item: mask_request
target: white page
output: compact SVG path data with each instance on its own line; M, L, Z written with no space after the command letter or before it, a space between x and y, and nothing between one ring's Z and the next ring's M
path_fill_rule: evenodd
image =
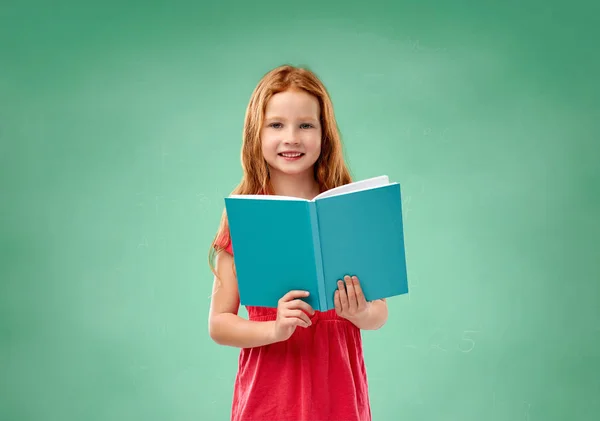
M370 189L389 185L389 177L385 175L354 182L331 189L316 196L312 201L319 199L350 193L357 191ZM274 195L230 195L229 197L234 198L268 200L284 200L305 201L309 201L309 200L302 198L288 196Z
M264 200L278 200L299 201L308 201L307 199L296 197L276 195L229 195L230 198L253 199Z
M389 181L389 177L385 175L380 176L354 182L331 189L320 194L316 196L313 200L317 200L322 198L341 195L357 191L370 189L383 186L390 184Z

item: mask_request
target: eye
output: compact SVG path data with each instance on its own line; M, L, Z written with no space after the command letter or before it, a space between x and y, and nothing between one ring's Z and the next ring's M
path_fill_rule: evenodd
M281 124L281 123L274 122L274 123L269 124L269 127L272 127L278 129L276 128L280 128Z
M315 127L311 124L307 123L303 124L301 124L301 127L304 128L310 128Z

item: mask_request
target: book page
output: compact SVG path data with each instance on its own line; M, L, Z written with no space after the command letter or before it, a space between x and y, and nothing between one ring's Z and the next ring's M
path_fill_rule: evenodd
M308 201L307 199L295 197L288 196L272 195L230 195L230 198L243 199L247 199L270 200L278 200L299 201Z
M322 198L340 195L357 191L362 190L370 189L383 186L389 184L389 177L385 175L380 176L354 182L341 186L331 189L320 194L316 196L313 200L317 200Z

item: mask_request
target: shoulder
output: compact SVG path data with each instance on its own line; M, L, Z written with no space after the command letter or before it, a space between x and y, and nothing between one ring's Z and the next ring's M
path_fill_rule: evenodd
M214 242L215 247L222 247L224 251L225 251L230 254L233 255L233 250L232 243L230 235L228 233L224 234L223 234L215 240L215 244Z
M230 233L228 229L221 233L219 237L215 240L214 245L221 248L228 253L233 256L234 252L233 251L233 247ZM269 194L266 190L262 190L257 193L259 195L267 195Z

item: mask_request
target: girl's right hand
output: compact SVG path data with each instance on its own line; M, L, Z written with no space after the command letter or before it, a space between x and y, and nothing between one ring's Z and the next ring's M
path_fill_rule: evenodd
M310 318L306 313L313 315L315 312L311 306L299 298L308 296L310 292L293 290L284 295L278 302L277 315L274 327L274 337L277 342L289 339L297 326L308 327L312 324Z

